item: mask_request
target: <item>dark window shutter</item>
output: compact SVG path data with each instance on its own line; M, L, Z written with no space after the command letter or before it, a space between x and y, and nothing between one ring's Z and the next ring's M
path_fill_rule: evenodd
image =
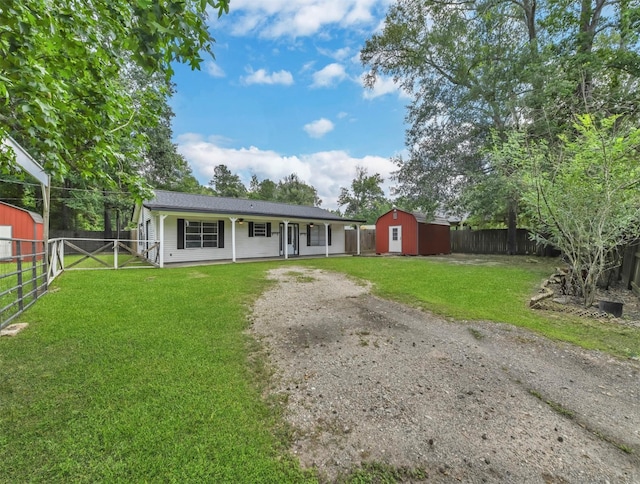
M219 220L218 223L218 248L224 248L224 220Z
M272 231L271 227L271 223L269 222L267 222L266 227L266 235L267 237L271 237L271 231Z
M307 237L306 245L309 246L311 245L311 228L309 224L307 224L306 229L307 235L306 239Z
M177 248L180 249L184 249L185 239L185 220L181 218L178 218L177 221L178 230L177 231Z
M254 222L249 222L248 225L248 235L249 237L253 237L254 235Z
M332 240L332 234L331 225L329 225L328 228L328 245L331 246Z

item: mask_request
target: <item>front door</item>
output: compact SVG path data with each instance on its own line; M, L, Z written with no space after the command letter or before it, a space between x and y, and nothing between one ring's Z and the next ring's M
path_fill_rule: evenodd
M288 247L287 252L288 256L299 255L299 224L288 224L286 238L284 232L284 224L280 222L280 231L279 229L280 237L280 255L284 257L285 240Z
M402 226L389 226L389 252L393 252L402 253Z

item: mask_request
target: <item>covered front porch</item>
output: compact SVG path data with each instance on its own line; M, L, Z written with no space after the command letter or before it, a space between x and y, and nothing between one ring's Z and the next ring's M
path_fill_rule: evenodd
M134 215L138 228L138 239L146 244L151 241L159 243L157 258L158 266L163 267L167 264L208 262L229 260L235 262L242 259L283 258L310 256L331 256L345 253L345 232L347 227L355 226L359 234L359 226L365 221L345 218L319 207L292 205L259 200L226 198L156 190L154 199L139 205ZM356 253L361 253L358 245Z
M240 260L283 259L306 257L328 257L345 253L345 227L352 224L330 221L264 217L221 216L216 214L158 213L142 226L139 239L159 244L157 261L160 268L168 264L172 266L180 264L223 262L236 262ZM359 224L354 224L358 234L360 230ZM359 242L355 254L360 255Z

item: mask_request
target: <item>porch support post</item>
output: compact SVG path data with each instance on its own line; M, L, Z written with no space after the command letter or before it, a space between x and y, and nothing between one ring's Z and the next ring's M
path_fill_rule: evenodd
M356 224L357 238L357 255L360 255L361 251L360 238L360 225L358 224Z
M237 219L237 218L230 217L232 233L232 262L236 262L236 227L235 223Z
M160 215L159 218L159 249L158 247L159 253L159 262L160 268L164 268L164 250L165 244L164 237L164 222L167 216L168 215Z
M284 226L283 243L284 247L284 258L288 260L288 227L289 221L287 220L283 220Z
M329 226L330 224L325 222L324 224L325 226L325 256L328 257L329 257L329 240L328 236Z

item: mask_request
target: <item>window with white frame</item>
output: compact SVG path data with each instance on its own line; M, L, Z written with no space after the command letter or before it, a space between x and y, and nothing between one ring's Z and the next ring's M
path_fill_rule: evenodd
M308 246L326 246L326 232L324 224L322 225L315 225L315 223L312 227L310 224L307 228L307 234L308 238L307 243ZM329 235L329 241L328 245L331 245L331 228L329 225L328 229Z
M218 247L218 222L211 222L193 221L185 220L185 248L197 248Z
M255 222L253 226L253 233L254 237L266 237L267 235L267 223L261 223Z
M271 237L271 222L249 222L248 227L248 237Z

